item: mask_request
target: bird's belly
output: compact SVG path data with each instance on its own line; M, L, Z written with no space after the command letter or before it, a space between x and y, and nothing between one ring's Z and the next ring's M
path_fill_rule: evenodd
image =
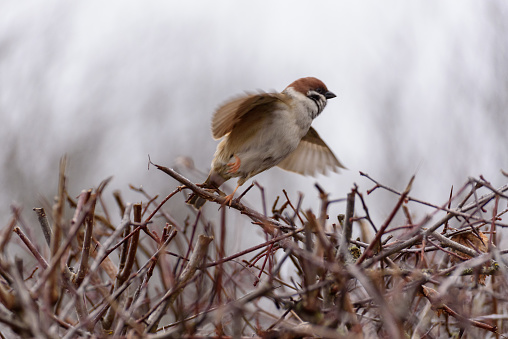
M285 125L285 129L270 129L261 135L254 138L235 153L241 160L241 165L239 171L242 177L250 177L270 168L275 166L283 160L292 152L296 149L301 139L300 135L302 132L296 129L292 129Z
M240 177L239 183L244 181L257 174L277 165L296 149L301 139L307 132L313 119L310 119L302 124L302 120L297 122L284 112L277 112L254 133L240 133L234 130L231 134L227 136L222 140L217 149L216 155L212 164L212 168L226 180L232 177ZM237 171L231 173L228 163L234 163L237 156L240 160L240 166Z

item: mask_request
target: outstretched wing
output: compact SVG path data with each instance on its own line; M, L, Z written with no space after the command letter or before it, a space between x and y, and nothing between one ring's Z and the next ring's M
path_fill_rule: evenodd
M338 160L330 149L320 137L316 131L311 127L305 136L303 137L295 151L294 151L280 163L277 166L283 169L301 174L315 176L317 173L326 174L329 169L334 172L338 172L340 168L345 169L344 165Z
M272 111L269 106L283 102L283 95L278 93L261 93L257 94L249 94L232 100L219 107L212 117L212 135L215 139L219 139L232 131L233 127L243 119L247 118L249 115L258 113L262 111L266 113Z

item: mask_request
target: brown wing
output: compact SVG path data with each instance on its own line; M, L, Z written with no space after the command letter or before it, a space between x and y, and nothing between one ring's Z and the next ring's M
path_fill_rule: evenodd
M315 176L317 173L326 174L328 170L338 172L339 168L346 169L340 162L314 129L311 127L305 136L303 137L295 151L293 151L290 155L277 165L279 167L283 169L301 174Z
M279 102L283 102L283 95L276 93L261 93L257 94L251 94L234 99L219 107L212 117L212 134L215 139L219 139L231 132L234 126L239 122L247 115L251 112L255 111L261 106L277 104Z

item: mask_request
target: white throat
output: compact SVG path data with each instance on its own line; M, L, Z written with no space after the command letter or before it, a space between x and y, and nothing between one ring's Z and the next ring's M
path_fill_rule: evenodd
M312 119L314 119L322 112L326 105L327 101L325 97L321 95L319 96L320 98L317 102L308 97L307 96L291 87L288 87L282 92L294 99L294 107L303 114L304 113Z

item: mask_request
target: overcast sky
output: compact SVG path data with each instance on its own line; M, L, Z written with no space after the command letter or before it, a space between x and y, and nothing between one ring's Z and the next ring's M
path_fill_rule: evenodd
M96 185L105 177L115 176L107 193L120 188L130 200L142 198L129 192L126 184L142 185L155 194L167 194L178 184L154 170L147 171L148 153L155 163L174 167L179 156L191 157L202 174L181 171L197 183L205 179L217 142L211 138L209 124L213 110L227 99L248 90L281 90L295 79L306 76L320 77L336 95L313 125L349 170L326 177L306 178L274 168L255 178L265 188L270 203L285 187L292 198L304 191L306 208L318 206L314 182L318 182L336 198L344 197L355 182L364 190L373 186L358 174L360 170L402 191L412 174L417 175L412 195L439 204L445 203L451 186L459 187L471 176L482 174L497 187L508 180L500 174L501 167L508 171L508 104L507 5L501 1L367 1L357 2L335 1L241 1L70 1L57 0L35 1L0 1L0 158L2 162L0 202L2 207L0 221L4 225L9 217L7 206L15 200L29 213L40 195L50 199L56 192L58 160L65 152L70 156L69 182L72 195ZM380 218L389 213L386 203L370 206ZM344 204L333 208L334 213L343 213ZM252 192L252 201L260 194Z

